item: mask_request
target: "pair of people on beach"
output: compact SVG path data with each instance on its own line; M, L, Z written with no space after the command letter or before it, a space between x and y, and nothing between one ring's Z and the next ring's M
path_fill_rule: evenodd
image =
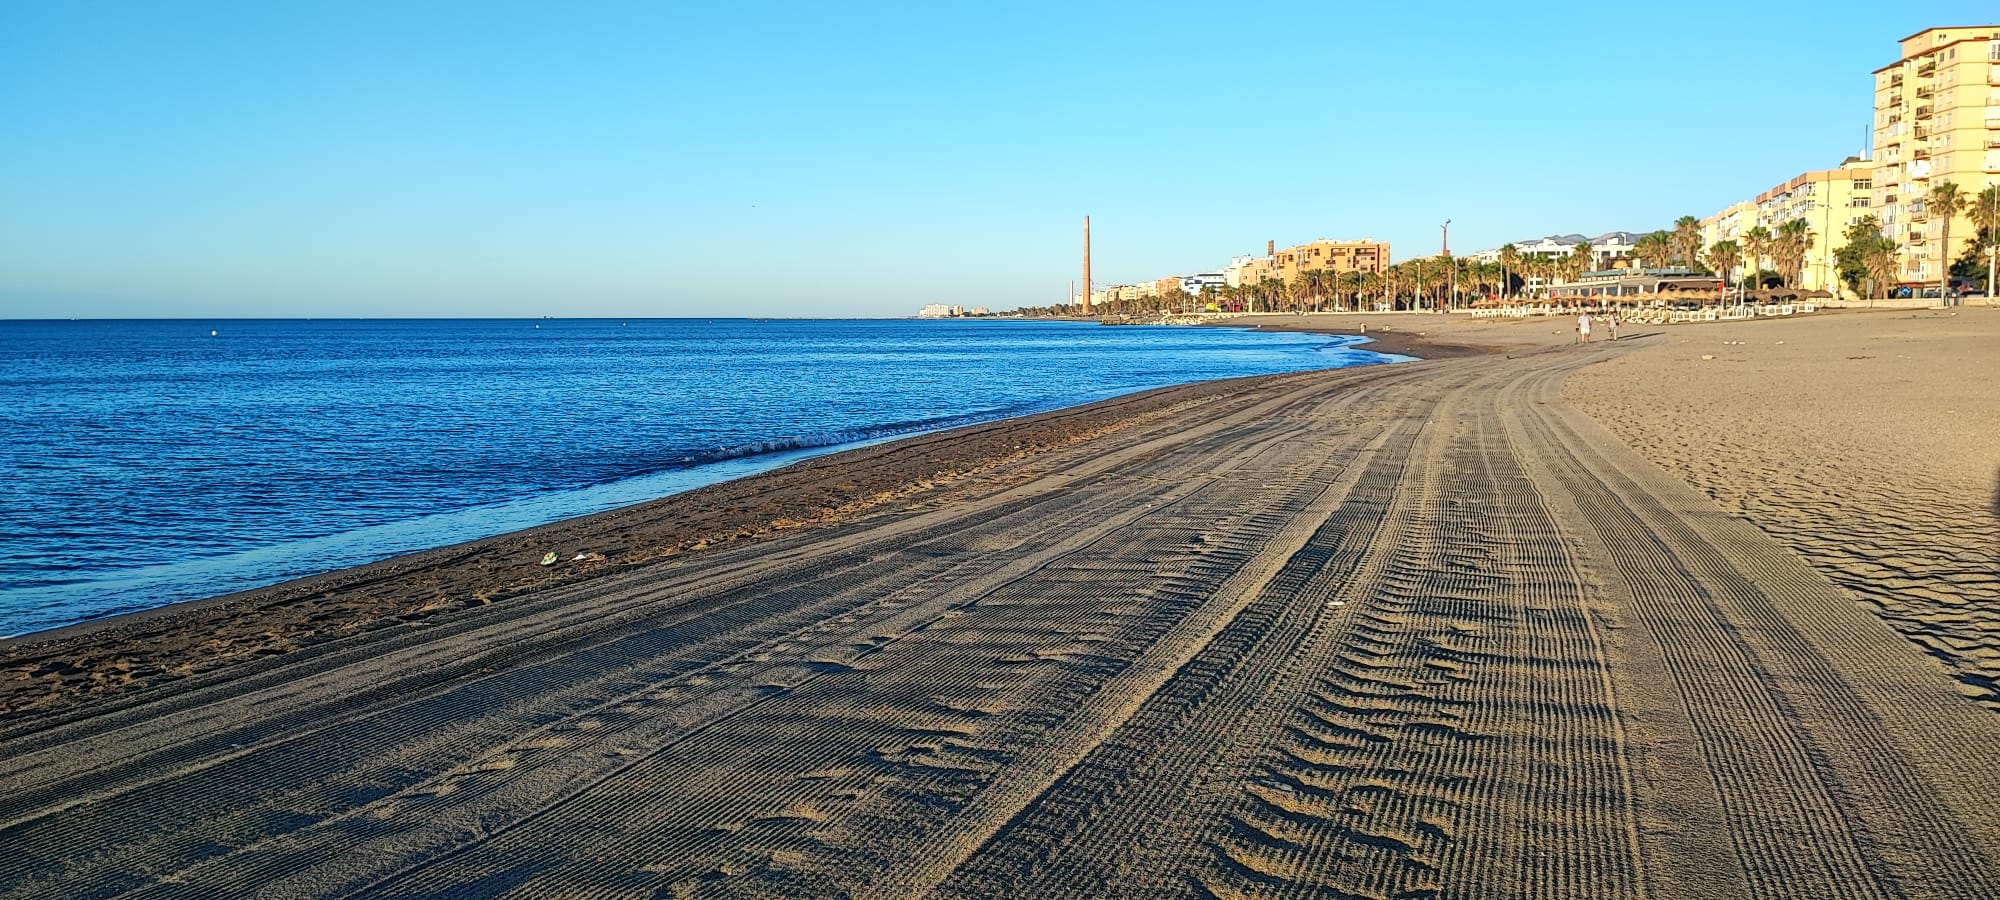
M1578 343L1589 343L1593 322L1593 317L1587 312L1583 312L1578 317L1577 321ZM1602 318L1612 341L1618 340L1619 320L1616 313L1612 312Z

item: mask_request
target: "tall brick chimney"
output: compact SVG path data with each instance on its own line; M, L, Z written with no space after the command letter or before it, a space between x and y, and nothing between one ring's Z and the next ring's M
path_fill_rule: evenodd
M1087 316L1091 314L1091 269L1090 228L1089 217L1085 215L1083 226L1083 286L1081 308L1082 315Z

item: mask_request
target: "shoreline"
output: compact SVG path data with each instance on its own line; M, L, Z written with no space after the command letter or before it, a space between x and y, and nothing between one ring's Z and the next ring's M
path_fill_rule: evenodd
M1992 452L1942 428L1920 436L1953 460L1900 483L1902 498L1842 489L1863 475L1821 472L1816 462L1909 455L1853 427L1852 376L1874 370L1910 378L1908 417L1959 408L1967 435L2000 421L2000 400L1962 377L2000 354L2000 317L1743 323L1576 347L1554 329L1421 327L1419 337L1510 345L1509 353L1202 383L831 457L712 489L715 522L841 494L864 498L838 514L463 609L443 609L152 683L91 684L116 666L82 659L71 705L0 721L0 806L9 809L7 878L23 896L250 887L301 897L480 893L950 896L1180 894L1197 882L1217 893L1536 894L1685 897L1860 893L1990 897L2000 881L2000 721L1887 616L1831 580L1849 565L1784 543L1860 511L1924 516L1939 485L1983 541ZM1981 555L1953 571L1908 569L1910 600L1927 586L1983 591ZM229 650L162 632L99 642L158 653ZM1949 637L1993 604L1908 613ZM208 625L283 625L283 609L238 605ZM531 574L555 527L501 562ZM333 595L304 609L337 621L367 607ZM1730 486L1803 515L1731 505ZM1754 452L1796 471L1788 482L1744 463ZM1865 521L1857 533L1901 541L1885 521ZM1812 424L1859 442L1825 449ZM1738 419L1693 430L1708 409ZM633 546L649 523L625 510ZM379 582L422 587L421 571ZM689 523L655 515L661 535Z
M754 475L805 459L965 425L1029 416L1200 378L1380 360L1364 351L1342 352L1312 339L1183 336L1158 339L1162 346L1174 343L1262 347L1268 351L1252 362L1211 364L1204 358L1188 357L1195 371L1177 367L1168 354L1165 364L1026 390L990 389L975 383L934 403L899 403L901 416L871 409L840 416L846 425L820 415L789 424L757 423L730 432L750 435L739 445L689 432L689 455L650 452L666 442L649 440L631 463L659 466L645 471L598 466L580 476L610 480L544 486L533 477L460 495L454 482L434 485L431 493L390 509L387 520L354 516L335 503L292 504L304 528L288 523L267 530L251 519L234 523L274 542L252 546L233 540L218 548L183 540L181 556L157 551L129 556L89 547L74 559L29 556L58 533L62 513L31 505L17 520L28 536L17 583L1 592L0 642L173 605L262 589L295 580L571 519ZM178 520L183 532L207 535L219 519L190 504ZM664 420L652 416L650 430L680 439L679 414ZM266 451L250 449L230 468L255 470ZM269 482L254 475L233 482L252 494ZM51 445L43 450L59 458L92 451ZM146 543L153 533L126 531L125 540ZM49 484L38 496L62 496L60 482ZM471 505L438 507L445 496ZM161 530L180 540L171 523ZM179 491L170 500L194 495ZM1324 347L1328 353L1299 352Z
M387 628L419 624L450 611L493 604L533 592L577 585L723 546L800 529L834 526L957 488L997 465L1021 462L1175 407L1234 392L1249 384L1313 374L1415 364L1403 362L1193 382L1154 388L1047 411L917 434L808 457L777 468L603 511L307 575L266 586L171 603L0 638L0 727L25 714L91 701ZM1478 351L1402 334L1392 343L1361 345L1381 353L1434 349L1442 358ZM555 566L538 565L544 552L558 552ZM601 554L601 559L572 560L576 553ZM1286 328L1335 335L1352 332Z
M547 588L569 586L709 549L803 528L824 527L881 511L1003 463L1016 463L1195 397L1226 393L1225 386L1336 369L1187 383L815 455L777 468L647 500L513 531L410 551L368 563L340 567L260 587L120 613L0 638L0 726L18 713L53 705L19 677L76 652L91 654L63 666L77 675L104 662L113 678L91 678L87 697L121 693L128 684L219 670L245 658L266 658L331 639L427 620L451 610L488 604ZM1561 332L1542 322L1494 322L1422 313L1320 314L1257 316L1193 326L1367 337L1366 349L1417 358L1399 365L1532 350L1558 344ZM294 621L275 641L235 634L225 611L303 610L317 603L353 604L358 596L379 598L309 628ZM549 569L532 565L542 553L539 542L606 554L606 560L572 561L568 552ZM163 662L200 646L208 656ZM849 479L849 468L870 469L867 478ZM908 449L913 458L905 463L890 458ZM161 643L137 653L131 645Z

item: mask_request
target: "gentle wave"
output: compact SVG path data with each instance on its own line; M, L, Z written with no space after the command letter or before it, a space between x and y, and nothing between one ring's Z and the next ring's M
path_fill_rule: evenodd
M1203 329L1112 328L1056 323L638 321L482 322L234 322L210 338L210 322L0 323L0 420L20 423L0 458L0 585L0 634L16 633L252 587L619 506L763 471L812 455L1188 381L1392 361L1341 338Z

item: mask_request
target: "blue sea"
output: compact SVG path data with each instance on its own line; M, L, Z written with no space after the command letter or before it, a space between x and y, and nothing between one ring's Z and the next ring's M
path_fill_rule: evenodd
M1053 409L1153 387L1217 378L1380 363L1399 359L1355 347L1356 339L1214 328L1106 327L1086 323L958 320L504 320L0 321L0 635L17 634L271 583L637 502L777 467L810 455L909 434Z

